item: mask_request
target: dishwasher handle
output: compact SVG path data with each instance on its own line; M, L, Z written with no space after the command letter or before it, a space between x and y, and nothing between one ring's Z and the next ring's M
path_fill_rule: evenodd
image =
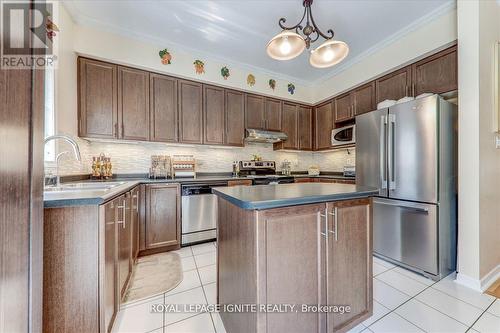
M182 185L182 196L201 195L208 194L212 194L212 188L214 187L227 186L227 183L218 183L216 184L196 184Z

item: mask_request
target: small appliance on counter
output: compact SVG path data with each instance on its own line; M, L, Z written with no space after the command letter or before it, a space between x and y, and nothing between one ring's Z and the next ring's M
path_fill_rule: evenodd
M355 166L351 165L348 165L343 167L343 176L346 177L355 177L356 175L355 170Z
M170 156L166 155L152 155L151 158L151 166L149 172L149 178L152 179L165 179L169 177L170 176L170 172L171 166Z
M320 170L318 165L311 165L310 167L309 165L308 171L308 175L311 176L318 176L320 174Z
M290 176L291 174L291 162L287 160L282 161L281 170L282 175Z
M195 167L196 163L193 155L173 155L172 160L172 178L196 178Z
M98 157L93 157L92 168L92 179L97 179L102 180L111 178L113 174L112 171L112 165L110 157L106 157L104 153L101 153Z

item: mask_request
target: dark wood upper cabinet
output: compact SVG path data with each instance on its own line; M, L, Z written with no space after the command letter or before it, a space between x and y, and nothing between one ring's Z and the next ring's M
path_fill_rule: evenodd
M245 128L245 102L244 93L237 91L229 90L225 90L225 144L233 146L244 146Z
M177 100L177 79L168 76L151 73L150 76L150 140L157 142L178 142L178 123Z
M185 143L197 143L201 144L203 140L203 106L202 99L203 95L202 84L195 82L182 80L178 80L178 98L179 126L180 142Z
M411 66L408 66L384 76L380 78L375 81L375 86L376 96L375 100L376 104L377 104L385 100L397 100L406 96L410 96L411 94L412 75L411 74Z
M180 213L180 188L179 184L155 184L151 185L146 185L146 212L145 235L145 249L154 249L159 247L172 246L176 246L180 245L181 238Z
M334 102L330 101L320 105L315 108L315 150L321 150L330 148L331 144L331 132L333 128L334 112Z
M353 104L353 95L349 92L338 97L334 99L335 107L335 123L353 119L354 115Z
M130 140L149 140L149 72L125 67L118 67L118 118L120 138Z
M354 90L352 94L353 104L354 111L352 115L353 116L359 115L364 113L376 110L375 95L375 82L373 81L369 83L359 87Z
M79 103L78 111L79 123L79 136L83 137L104 138L117 138L118 134L117 126L118 122L117 93L117 66L112 64L83 58L78 58L78 81Z
M313 150L312 125L312 107L299 106L298 111L298 150Z
M259 129L265 129L265 97L257 95L245 94L245 116L246 120L245 123L246 128Z
M283 102L283 108L282 131L288 136L287 140L283 141L282 146L283 149L299 149L298 138L298 105L286 102Z
M225 110L225 104L224 100L225 98L224 89L222 88L212 86L204 85L204 96L203 100L204 108L204 129L203 144L223 144L224 140L225 118L224 114Z
M454 46L422 60L412 65L413 75L413 92L415 97L423 93L434 93L439 94L451 91L458 90L457 50L457 45Z
M282 102L276 99L266 98L265 103L265 129L272 131L280 131L282 127L281 128L282 122Z

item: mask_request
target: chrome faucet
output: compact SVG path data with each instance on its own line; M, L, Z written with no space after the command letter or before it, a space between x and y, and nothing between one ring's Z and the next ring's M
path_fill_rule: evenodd
M59 135L55 135L46 137L44 140L44 145L48 142L52 140L62 139L69 143L72 147L75 158L77 161L81 161L81 156L78 144L77 143L74 139L69 136L60 134ZM60 187L59 164L60 157L70 152L66 151L63 151L56 156L56 187Z

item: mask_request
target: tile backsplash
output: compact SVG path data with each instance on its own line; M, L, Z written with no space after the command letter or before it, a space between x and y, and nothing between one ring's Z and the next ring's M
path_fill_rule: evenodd
M343 165L354 165L355 153L354 149L333 151L334 152L293 152L273 151L272 144L259 144L248 143L245 147L239 148L193 145L174 145L148 142L134 143L91 141L77 139L81 150L82 162L76 162L71 154L67 154L60 160L60 175L87 174L91 172L92 157L102 153L111 158L114 173L148 173L150 165L150 156L162 154L166 155L189 154L196 156L197 172L232 172L232 161L250 160L254 154L261 155L263 159L276 161L278 170L284 160L291 161L292 171L306 171L310 165L319 165L321 171L342 171ZM55 163L46 163L46 172L54 172ZM60 143L59 151L69 150L65 143Z

